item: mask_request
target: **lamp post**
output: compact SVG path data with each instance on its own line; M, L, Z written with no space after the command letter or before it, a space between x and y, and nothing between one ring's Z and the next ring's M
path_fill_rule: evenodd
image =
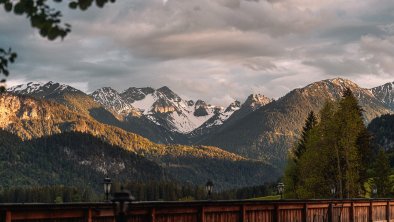
M336 193L336 189L335 185L331 185L330 190L331 195L332 199L335 199Z
M127 222L126 213L132 202L135 198L131 195L129 191L125 190L124 189L122 185L121 190L122 191L114 193L112 201L114 204L114 209L115 221L118 222Z
M281 198L279 199L283 199L283 195L285 188L285 187L284 183L278 183L277 188L279 195L280 193Z
M213 182L210 180L209 179L205 186L207 193L208 198L209 200L211 199L211 195L213 190Z
M112 181L111 180L109 177L107 177L103 179L105 180L103 182L104 188L104 192L106 196L106 201L109 202L109 195L111 188Z
M374 184L371 189L372 189L372 198L376 198L377 196L377 191L378 193L377 186Z

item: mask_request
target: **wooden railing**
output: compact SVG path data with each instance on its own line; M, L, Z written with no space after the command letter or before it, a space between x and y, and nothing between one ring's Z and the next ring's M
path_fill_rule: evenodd
M348 222L373 222L371 221L387 222L394 221L394 199L352 199L350 200L307 200L303 201L295 200L271 201L206 201L184 202L138 202L131 204L130 208L127 212L128 222L327 222L339 221ZM73 204L0 204L0 222L15 222L19 221L34 222L49 221L58 222L114 222L113 204L104 203L75 203Z

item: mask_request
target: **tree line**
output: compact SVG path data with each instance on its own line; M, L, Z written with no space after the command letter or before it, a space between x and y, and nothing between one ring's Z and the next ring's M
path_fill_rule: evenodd
M275 194L275 183L267 183L262 185L222 191L214 191L211 197L208 197L204 186L197 186L189 184L182 184L170 181L148 181L146 182L126 182L121 184L116 182L112 184L112 194L121 190L121 186L132 194L136 201L184 201L214 199L220 200L247 199ZM51 186L35 186L12 188L4 188L0 189L0 203L55 203L78 202L100 202L105 200L105 194L102 192L98 192L88 187L77 187L57 185Z
M386 197L391 195L391 184L389 178L391 171L387 155L383 150L373 143L373 137L368 131L363 121L363 110L358 104L357 99L350 89L346 89L341 100L334 102L328 100L316 118L316 113L310 112L305 122L300 138L291 153L285 172L284 181L286 185L286 197L291 198L349 198L370 197L372 194L371 187L376 187L378 191L377 197Z

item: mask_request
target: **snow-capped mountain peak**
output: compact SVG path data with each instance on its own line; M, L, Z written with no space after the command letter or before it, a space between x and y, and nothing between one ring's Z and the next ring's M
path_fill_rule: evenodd
M216 107L215 106L214 115L210 118L203 124L197 129L192 133L196 134L201 135L208 132L213 129L220 126L221 125L235 112L240 109L241 105L241 103L240 102L236 100L230 104L224 109L223 107Z
M225 113L232 112L233 112L237 110L241 107L241 102L237 100L233 102L225 109L224 113L225 111Z
M273 101L269 98L261 94L251 94L251 96L250 94L242 105L242 107L248 107L248 109L255 110Z
M101 103L104 107L113 111L114 111L119 114L124 113L131 109L133 107L126 102L125 102L117 91L109 87L103 87L93 92L91 95L95 101Z
M148 87L142 88L130 87L121 93L120 95L124 101L125 99L125 101L130 104L136 101L144 99L146 95L151 94L155 92L155 89Z
M394 109L394 82L390 82L383 85L370 89L370 92L380 101L389 107L393 109Z
M165 86L156 90L150 87L140 88L131 87L120 93L112 89L107 87L97 90L91 94L94 97L95 101L100 103L106 107L111 109L120 114L126 115L128 110L137 110L149 120L156 124L166 128L168 130L185 134L190 132L201 125L207 120L214 115L215 109L217 107L208 105L203 101L199 100L195 102L190 100L184 100L170 89Z
M36 82L30 82L26 84L23 84L11 87L7 89L7 92L24 95L30 95L38 97L45 97L56 94L67 93L79 92L83 93L81 91L70 86L65 84L56 83L51 81L50 81L46 83Z

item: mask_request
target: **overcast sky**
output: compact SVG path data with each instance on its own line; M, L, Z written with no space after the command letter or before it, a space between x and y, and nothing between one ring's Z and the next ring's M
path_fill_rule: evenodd
M111 4L102 9L94 7L85 12L65 10L63 21L72 24L72 32L62 41L51 42L40 37L25 18L0 11L0 47L6 48L11 47L18 52L19 57L16 64L11 66L11 75L8 79L8 86L33 81L54 81L68 84L90 93L99 87L108 86L120 91L132 86L137 87L151 86L157 88L166 85L181 96L188 99L200 98L214 104L225 105L235 99L243 100L251 93L259 93L275 98L282 96L292 89L304 86L311 82L340 76L349 79L366 88L372 87L394 81L394 0L388 0L123 0L117 0L116 4Z

